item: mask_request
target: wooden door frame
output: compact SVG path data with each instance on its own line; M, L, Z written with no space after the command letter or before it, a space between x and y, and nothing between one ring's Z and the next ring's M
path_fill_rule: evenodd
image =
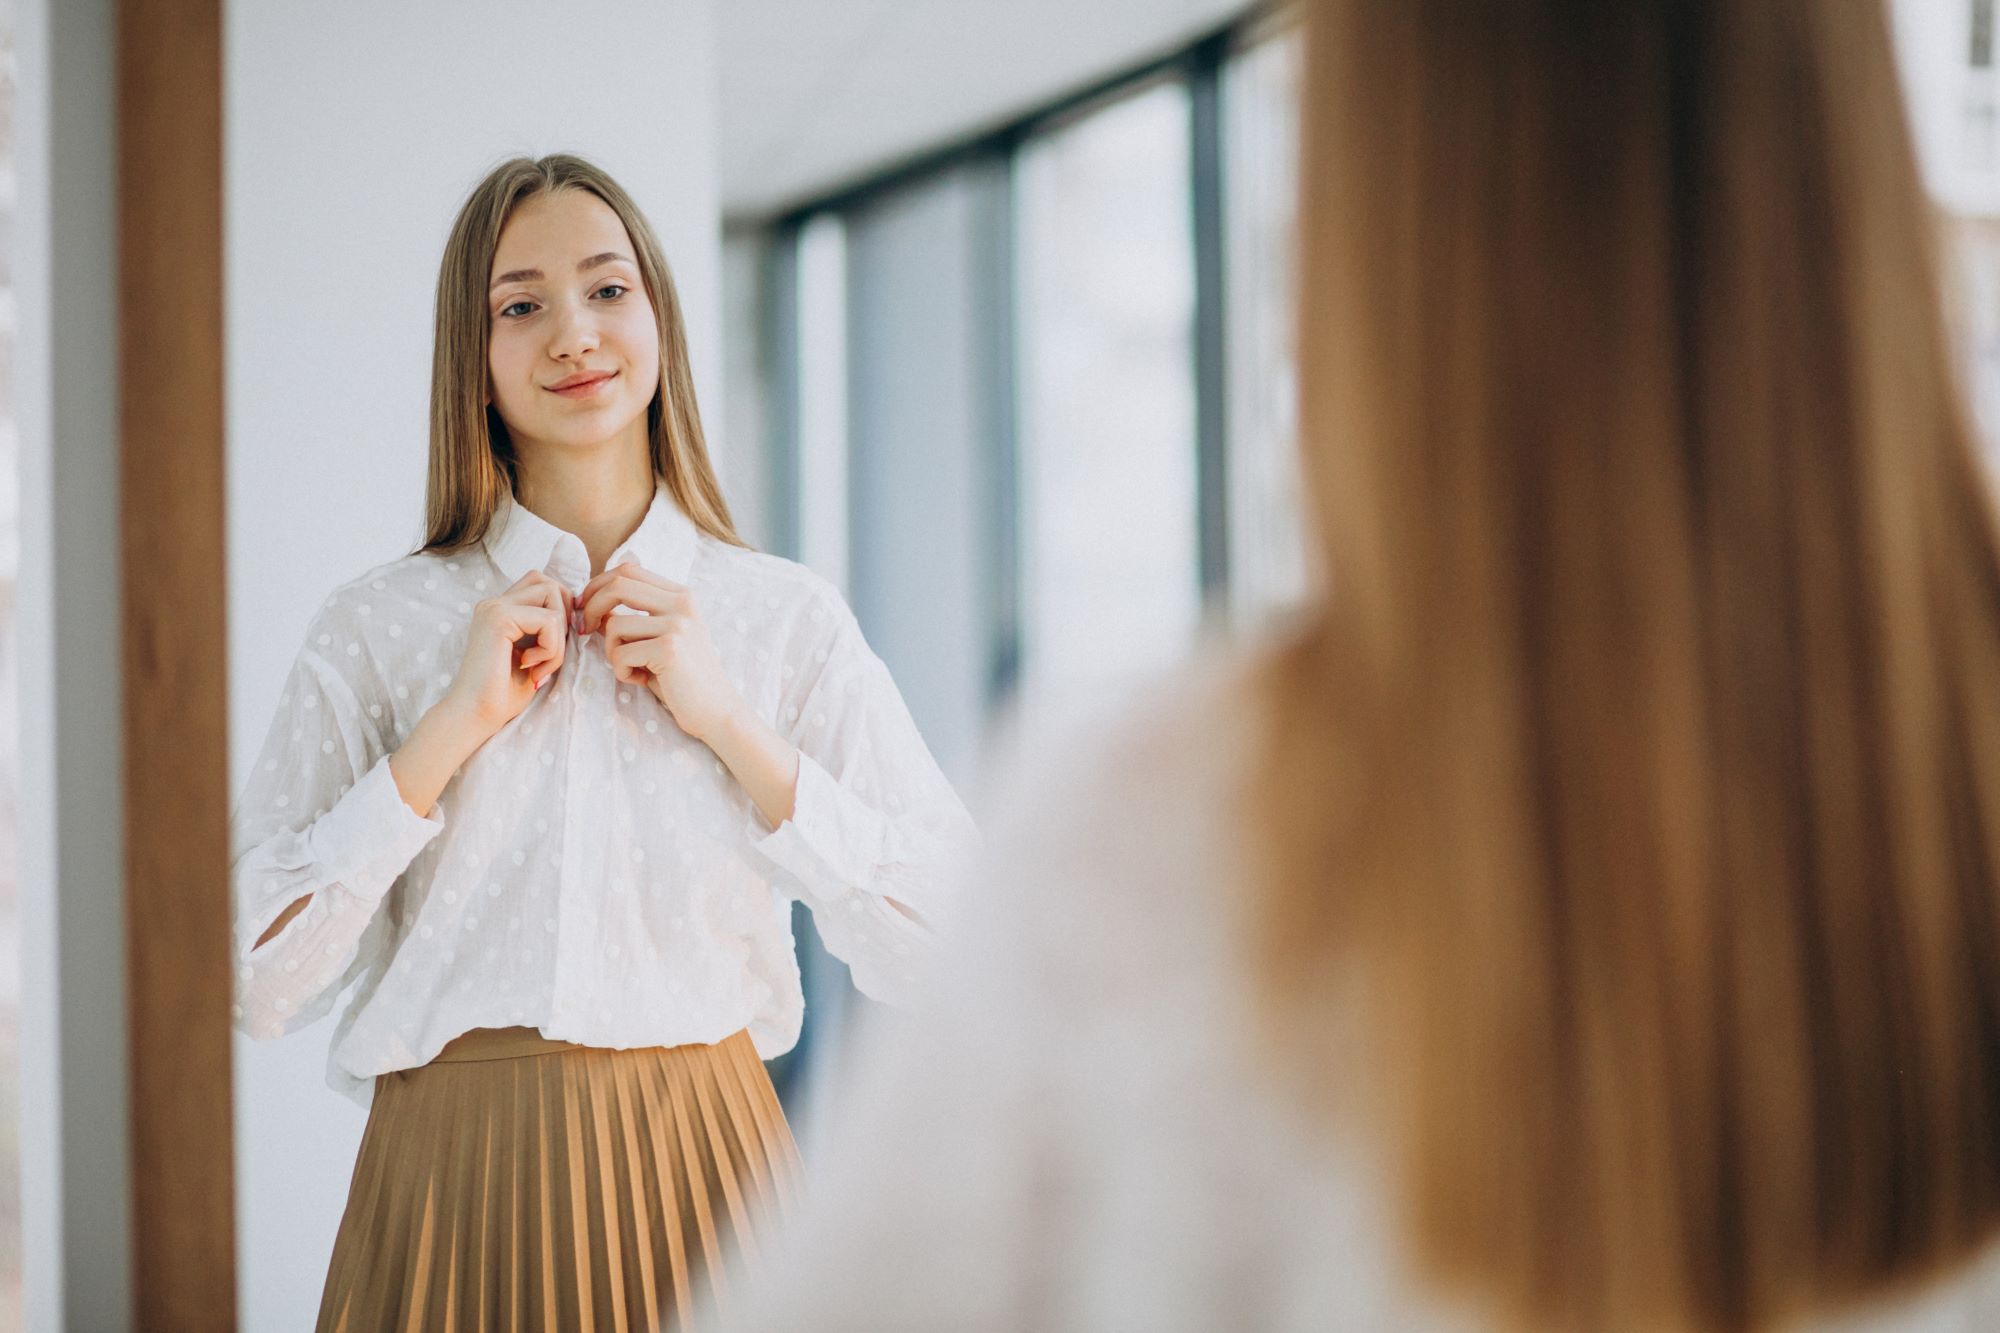
M116 0L120 617L122 669L127 1051L133 1314L139 1328L234 1328L236 1321L228 816L224 465L223 0Z

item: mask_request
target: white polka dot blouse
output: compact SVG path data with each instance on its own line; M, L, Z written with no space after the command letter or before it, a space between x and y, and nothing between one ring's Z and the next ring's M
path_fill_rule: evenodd
M352 987L332 1037L328 1083L366 1106L377 1074L427 1063L452 1037L475 1026L530 1025L555 1038L613 1048L717 1041L746 1026L765 1059L791 1049L804 1004L791 929L791 902L805 901L822 938L865 994L894 1003L908 995L981 837L836 587L799 563L729 545L698 530L661 485L642 523L608 563L629 561L690 588L732 683L801 753L793 815L775 829L713 751L681 730L651 690L616 680L599 635L570 639L564 663L522 712L473 753L423 818L401 798L387 760L456 676L474 604L540 568L576 593L591 576L583 542L505 497L482 542L458 554L414 553L336 588L314 614L231 820L235 1026L254 1038L278 1037L318 1020ZM260 948L254 943L293 902L310 894L309 905Z

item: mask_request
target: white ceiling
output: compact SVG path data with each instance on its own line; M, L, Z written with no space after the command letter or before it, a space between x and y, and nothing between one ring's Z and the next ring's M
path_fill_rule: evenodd
M1027 111L1186 44L1250 8L1245 0L725 0L716 7L719 51L721 177L724 209L732 218L766 215L848 184L931 149L1006 123Z

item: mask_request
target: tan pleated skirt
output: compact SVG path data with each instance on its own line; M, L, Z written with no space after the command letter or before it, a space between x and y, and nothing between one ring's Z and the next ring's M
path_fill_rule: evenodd
M746 1029L718 1043L612 1050L552 1040L531 1027L474 1029L449 1043L430 1064L378 1077L323 1291L317 1327L322 1333L376 1333L380 1330L695 1330L715 1322L732 1274L756 1262L757 1237L794 1207L799 1179L796 1147L773 1088Z

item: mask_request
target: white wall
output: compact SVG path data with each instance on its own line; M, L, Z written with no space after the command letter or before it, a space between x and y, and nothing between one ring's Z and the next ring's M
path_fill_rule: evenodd
M1927 184L1939 204L1957 216L1992 216L2000 213L2000 69L1970 67L1971 0L1890 0L1889 11L1917 149Z
M492 165L513 153L579 152L609 169L632 193L663 241L689 319L694 371L713 447L726 456L721 418L720 269L711 0L613 3L578 12L513 0L414 5L352 0L339 5L239 3L228 6L226 32L226 221L230 671L233 775L246 772L310 613L334 585L412 549L421 538L434 285L448 226L467 192ZM310 1325L365 1118L323 1083L331 1019L277 1043L235 1039L241 1326L252 1333Z
M108 0L28 0L19 8L18 125L20 200L16 263L19 321L16 403L21 444L20 753L22 915L21 1158L26 1328L120 1330L131 1327L130 1164L127 1123L120 635L117 348L114 7Z

